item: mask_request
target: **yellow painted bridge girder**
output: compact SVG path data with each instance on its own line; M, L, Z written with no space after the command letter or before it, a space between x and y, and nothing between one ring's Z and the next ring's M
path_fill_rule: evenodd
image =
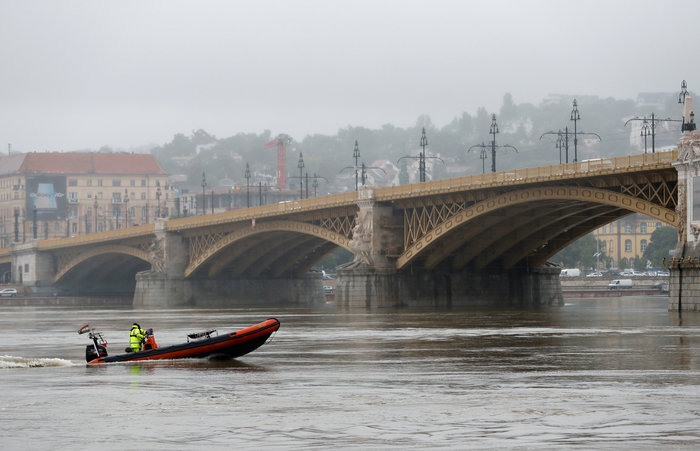
M643 214L675 227L677 227L678 217L675 211L629 195L601 189L576 186L546 186L513 191L481 201L447 218L404 250L397 260L396 265L397 269L404 268L429 247L440 240L443 236L476 218L504 208L515 206L520 204L554 200L565 200L580 201L608 205Z
M223 236L217 241L211 244L205 251L200 254L196 260L191 261L185 270L184 276L189 277L197 271L202 265L208 261L218 253L233 243L255 235L272 232L286 232L310 235L323 239L351 251L348 238L332 231L316 225L308 223L295 221L269 221L265 222L260 222L253 226L237 230Z

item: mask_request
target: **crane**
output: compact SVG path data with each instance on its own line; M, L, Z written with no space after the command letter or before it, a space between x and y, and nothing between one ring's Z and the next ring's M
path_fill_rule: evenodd
M264 146L269 147L277 147L277 163L278 167L277 174L277 187L280 191L286 189L287 170L286 167L286 145L292 142L292 138L286 134L280 134Z

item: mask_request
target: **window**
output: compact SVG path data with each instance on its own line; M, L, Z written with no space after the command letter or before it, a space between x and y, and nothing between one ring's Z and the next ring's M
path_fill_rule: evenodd
M25 273L29 272L29 264L25 264L24 267L24 271Z
M631 226L630 224L626 224L625 227L625 233L631 233Z
M640 233L647 233L647 223L643 222L640 225Z
M146 186L146 181L147 180L143 179L141 181L141 186L144 187Z
M121 202L121 192L113 192L113 194L112 198L113 202Z
M647 246L647 240L642 239L640 243L640 248L641 252L644 252L646 250Z
M661 222L657 222L656 224L656 228L660 228L662 226Z
M133 179L130 180L130 185L131 187L135 187L136 185L136 181Z
M92 194L93 193L89 192L87 194L87 199L92 199Z
M626 240L625 241L625 252L631 252L632 250L632 241L628 239Z
M147 207L142 207L141 210L141 216L142 220L147 220L148 216L147 211Z
M98 187L102 187L103 186L103 182L102 179L98 179Z
M92 179L87 179L86 184L88 186L92 186Z
M87 217L91 217L92 215L92 208L90 207L88 207L87 212Z
M97 198L100 199L104 198L103 197L103 193L102 192L98 192Z
M69 179L68 184L69 186L74 187L78 185L77 180L78 179Z
M78 228L77 227L77 223L73 222L75 223L72 223L71 228L73 234L77 233Z
M146 200L146 194L147 193L143 192L141 194L141 200Z
M112 186L121 186L121 180L117 179L113 179L112 182Z
M131 207L130 210L130 215L133 219L134 218L136 214L135 207Z

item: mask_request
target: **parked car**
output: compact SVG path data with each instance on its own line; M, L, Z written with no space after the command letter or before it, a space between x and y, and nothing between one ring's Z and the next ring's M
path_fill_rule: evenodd
M7 297L12 297L17 296L18 292L17 289L13 288L6 288L1 290L0 291L0 296Z
M669 286L668 282L659 282L652 285L653 290L654 289L657 289L663 292L668 292L669 290Z
M603 276L601 272L599 272L595 271L597 272L592 272L586 275L586 277L601 277Z
M656 276L659 277L669 277L670 275L669 271L657 271Z

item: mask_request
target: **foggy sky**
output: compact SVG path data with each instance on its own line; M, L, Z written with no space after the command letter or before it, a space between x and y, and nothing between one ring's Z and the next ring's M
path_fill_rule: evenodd
M550 93L635 99L639 92L676 92L685 78L691 91L700 88L700 59L697 55L698 2L681 0L523 1L307 0L193 1L70 1L0 0L0 152L6 155L8 142L17 151L96 149L104 145L125 149L144 144L169 142L174 134L201 128L221 138L244 132L287 132L300 141L306 134L333 134L347 125L375 128L387 123L403 127L414 124L419 115L426 114L440 127L465 111L473 114L480 105L496 113L505 93L512 93L514 101L538 103Z

